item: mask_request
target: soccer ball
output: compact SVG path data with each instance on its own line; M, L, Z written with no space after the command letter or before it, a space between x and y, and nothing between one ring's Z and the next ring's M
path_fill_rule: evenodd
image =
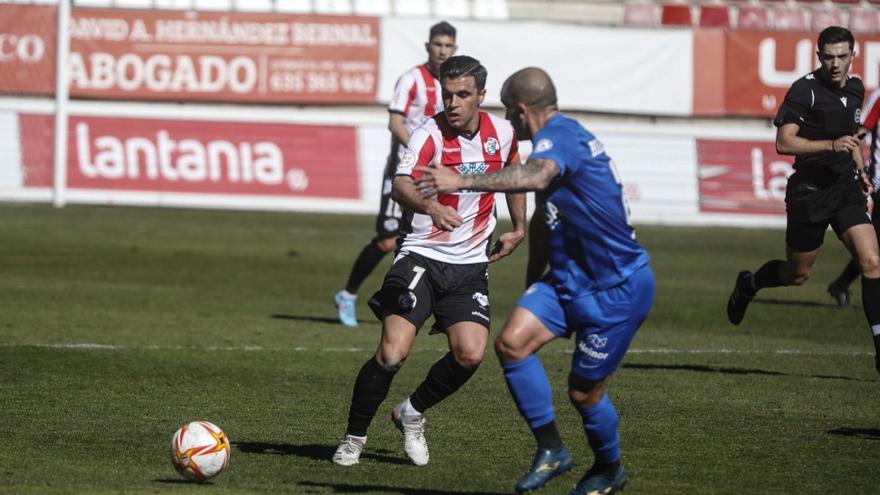
M228 464L230 456L230 448L229 441L225 433L217 426L207 421L199 420L188 423L176 431L172 437L170 446L171 460L176 470L184 477L193 481L204 482L216 476L225 470Z

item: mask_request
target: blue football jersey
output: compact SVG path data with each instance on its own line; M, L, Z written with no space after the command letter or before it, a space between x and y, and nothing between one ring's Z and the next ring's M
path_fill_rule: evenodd
M538 197L543 202L546 220L550 233L550 273L546 280L555 287L561 299L570 300L584 294L606 289L620 284L637 270L648 263L648 254L635 240L635 232L629 223L627 207L624 201L621 182L601 142L575 120L557 112L534 137L531 158L544 158L553 160L561 171Z

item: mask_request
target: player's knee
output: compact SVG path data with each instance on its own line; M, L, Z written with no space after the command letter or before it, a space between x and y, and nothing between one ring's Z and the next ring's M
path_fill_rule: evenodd
M859 265L860 265L862 275L869 278L880 278L880 255L873 253L872 255L861 257Z
M571 403L580 410L589 407L591 407L599 403L604 395L604 390L595 390L588 392L572 388L569 388L569 398Z
M485 347L478 349L458 349L453 352L453 356L455 360L462 368L469 369L476 369L482 362L485 352Z
M510 339L505 337L505 333L502 332L496 339L494 343L494 348L496 355L501 363L507 363L519 361L528 357L530 353L526 348L518 346L515 342Z
M568 382L568 388L569 398L572 404L579 409L593 406L599 403L605 395L607 388L608 378L597 380L590 380L570 372Z
M376 355L376 360L380 367L381 367L387 371L396 372L402 367L407 357L407 353L399 349L389 348L380 348Z
M394 236L396 237L391 237L378 239L374 242L379 250L384 253L388 253L394 250L396 246L398 237Z

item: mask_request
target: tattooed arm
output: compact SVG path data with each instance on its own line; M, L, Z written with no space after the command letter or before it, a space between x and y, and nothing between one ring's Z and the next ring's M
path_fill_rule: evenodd
M416 168L424 173L423 177L416 182L416 186L424 196L429 196L435 193L443 193L464 190L513 192L520 192L545 189L560 170L554 161L546 158L528 159L525 164L513 167L506 167L500 171L487 174L469 175L458 175L451 171L444 168Z

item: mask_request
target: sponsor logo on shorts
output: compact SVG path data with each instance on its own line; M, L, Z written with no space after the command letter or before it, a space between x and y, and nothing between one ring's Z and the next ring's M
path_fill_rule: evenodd
M525 295L529 295L537 291L537 284L533 284L529 286L525 292Z
M406 311L412 311L415 307L417 303L417 298L415 294L411 291L407 291L399 295L398 304L401 310Z
M603 348L607 343L607 337L603 338L596 334L590 334L588 338L589 344L596 348Z
M596 350L591 347L585 342L579 342L578 345L579 350L591 359L599 361L603 361L608 358L609 353L605 352L601 352Z
M578 362L578 366L583 369L591 370L592 369L596 369L600 367L602 363L598 363L594 364L593 363L586 360L583 360Z
M490 321L490 318L487 316L477 311L473 311L472 310L471 315L476 316L488 322Z
M496 154L496 153L500 147L499 142L493 137L489 137L484 144L484 149L487 154L491 156Z
M479 292L475 292L472 297L473 300L476 300L481 307L486 308L489 304L488 296Z
M395 218L386 218L383 223L383 227L385 230L390 232L397 231L399 227L399 221Z

